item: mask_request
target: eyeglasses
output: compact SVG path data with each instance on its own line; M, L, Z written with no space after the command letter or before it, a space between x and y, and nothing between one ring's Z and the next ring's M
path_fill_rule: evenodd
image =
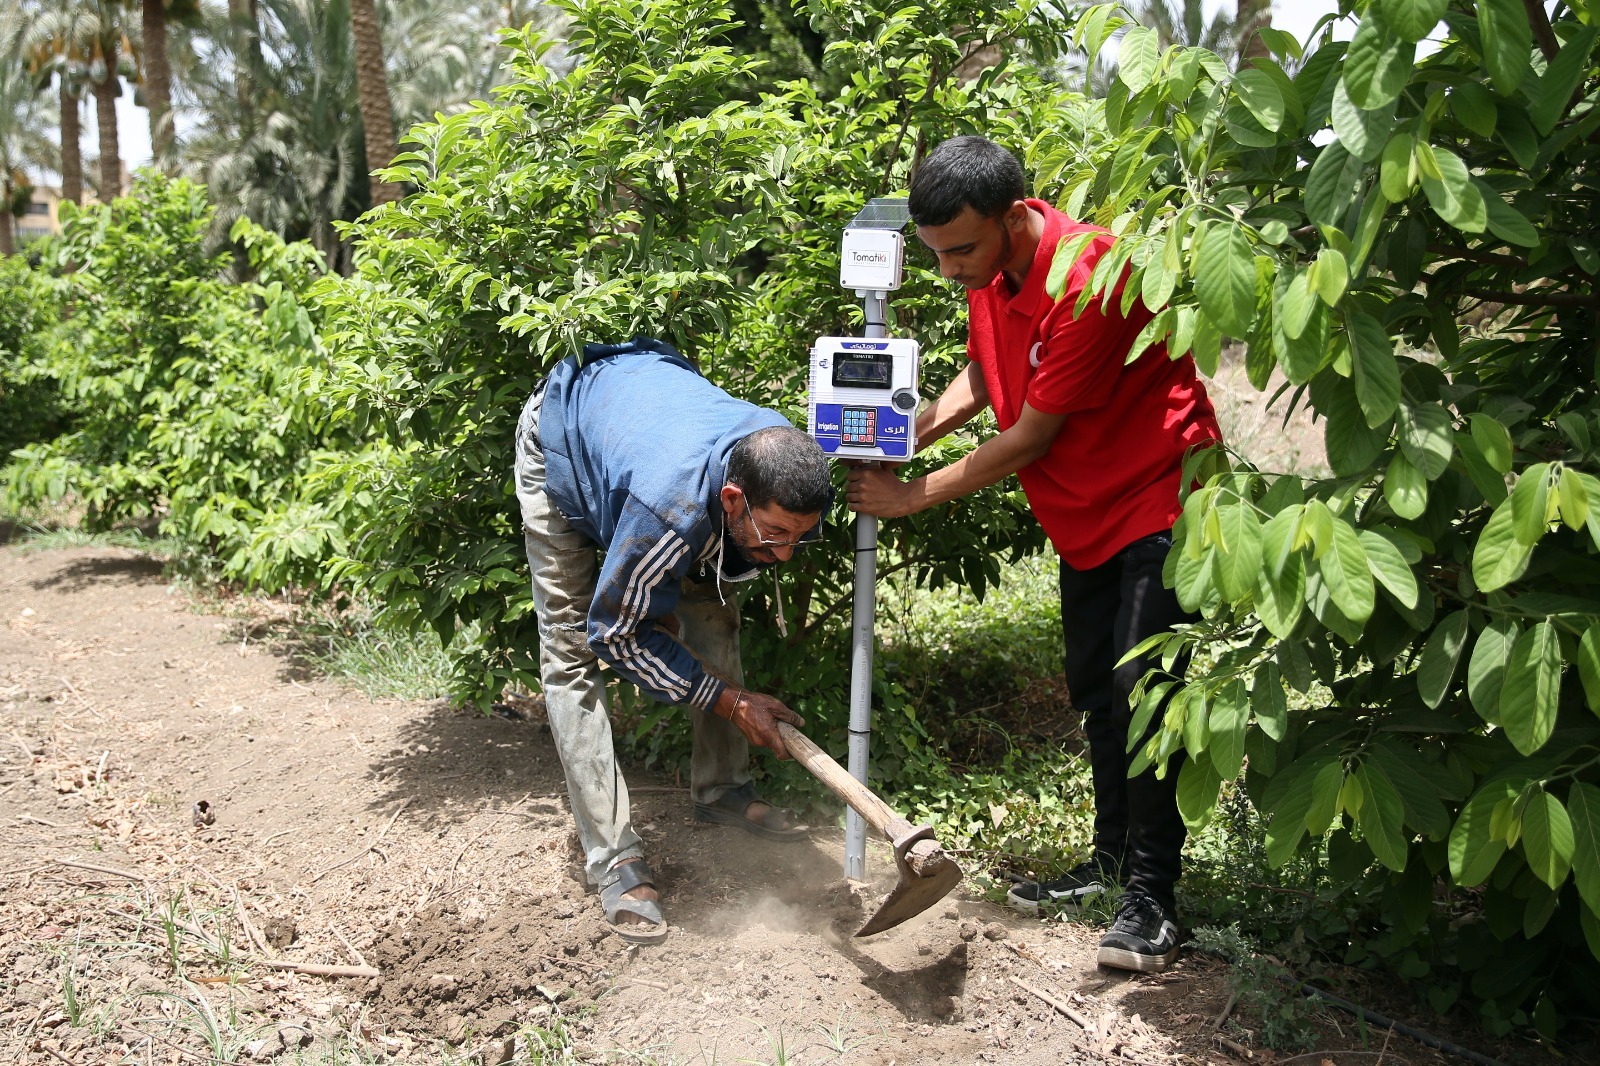
M814 528L795 540L777 540L768 538L754 519L753 512L746 497L745 501L745 516L759 543L766 548L799 549L820 541L820 528Z

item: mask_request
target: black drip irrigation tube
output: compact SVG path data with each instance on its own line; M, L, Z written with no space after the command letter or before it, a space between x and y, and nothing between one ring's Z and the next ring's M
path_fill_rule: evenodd
M1302 982L1298 986L1304 995L1311 998L1323 1000L1356 1016L1373 1026L1398 1033L1424 1045L1481 1066L1505 1066L1499 1061L1430 1034L1393 1020L1317 987Z

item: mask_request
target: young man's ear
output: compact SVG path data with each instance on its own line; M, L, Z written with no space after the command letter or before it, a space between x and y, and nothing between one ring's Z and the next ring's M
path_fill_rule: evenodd
M1029 216L1029 208L1024 200L1016 200L1007 210L1004 217L1004 223L1007 228L1014 233L1024 229L1027 225Z

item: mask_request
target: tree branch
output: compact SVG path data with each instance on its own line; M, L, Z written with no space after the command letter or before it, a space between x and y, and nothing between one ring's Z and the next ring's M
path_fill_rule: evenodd
M1497 291L1466 287L1459 290L1464 295L1508 305L1562 307L1600 307L1600 297L1579 295L1568 293L1549 293L1538 291L1521 293Z
M1523 0L1523 6L1528 16L1534 37L1541 49L1547 62L1555 59L1560 50L1560 44L1554 32L1541 0Z
M1507 254L1487 252L1445 245L1430 244L1425 247L1428 252L1442 257L1461 259L1466 261L1523 268L1529 265L1525 258Z

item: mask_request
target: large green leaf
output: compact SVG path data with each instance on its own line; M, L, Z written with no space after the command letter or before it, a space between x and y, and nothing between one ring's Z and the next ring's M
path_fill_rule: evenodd
M1299 760L1280 770L1262 800L1262 811L1269 819L1265 834L1265 845L1269 864L1279 868L1292 857L1300 841L1305 837L1307 817L1312 805L1314 784L1320 770L1330 763L1337 772L1338 762L1326 757Z
M1485 591L1497 590L1518 578L1525 572L1533 550L1519 541L1514 529L1514 517L1510 497L1497 506L1481 533L1474 548L1472 563L1473 577L1479 588Z
M1529 71L1532 42L1531 24L1521 0L1478 0L1479 39L1482 45L1484 63L1496 91L1507 98L1519 88Z
M1355 771L1355 777L1362 787L1364 797L1359 814L1356 819L1364 839L1380 863L1394 871L1401 871L1405 868L1408 842L1404 829L1404 808L1400 795L1385 774L1364 764Z
M1464 804L1449 837L1448 852L1451 870L1458 884L1468 887L1480 884L1488 878L1506 849L1505 841L1495 838L1491 828L1494 812L1502 800L1515 796L1518 789L1504 778L1484 786Z
M1316 300L1310 289L1308 273L1297 272L1285 288L1283 297L1277 303L1275 309L1285 333L1289 338L1298 339L1304 334L1316 307Z
M1360 543L1366 552L1371 569L1378 581L1405 608L1415 608L1419 600L1419 593L1415 574L1393 542L1371 530L1362 530L1359 534Z
M1391 134L1380 153L1380 190L1391 203L1401 203L1408 200L1418 179L1414 155L1416 140L1415 134L1406 126Z
M1407 460L1403 452L1396 451L1386 469L1383 486L1385 498L1398 516L1407 519L1416 519L1425 512L1428 496L1428 481L1419 470Z
M1382 323L1372 316L1363 312L1357 312L1346 316L1353 357L1353 378L1359 403L1368 426L1374 428L1384 424L1394 413L1399 402L1401 389L1399 370L1393 351L1393 343Z
M1257 613L1268 632L1284 640L1290 639L1304 611L1306 588L1306 574L1301 555L1295 554L1290 556L1282 572L1275 574L1264 568L1261 574L1256 596Z
M1159 37L1153 29L1135 25L1128 30L1119 43L1118 50L1117 76L1127 87L1131 94L1136 94L1149 85L1159 60L1161 47Z
M1322 149L1315 160L1307 177L1305 197L1307 214L1313 222L1332 227L1341 226L1347 213L1359 197L1363 184L1365 164L1336 140Z
M1252 68L1241 69L1235 76L1233 86L1237 96L1251 114L1265 130L1276 133L1281 129L1286 113L1284 97L1277 83L1264 71Z
M1543 747L1552 733L1556 722L1562 666L1559 641L1554 625L1549 622L1539 622L1520 635L1511 649L1499 701L1500 722L1512 744L1522 755L1531 755Z
M1256 672L1251 688L1251 711L1262 732L1274 741L1281 741L1286 733L1288 722L1287 694L1277 664L1269 663Z
M1595 623L1586 630L1579 642L1577 656L1577 664L1586 702L1590 710L1600 715L1600 623Z
M1257 304L1257 270L1243 226L1231 223L1220 223L1210 227L1205 235L1195 270L1195 292L1205 313L1228 335L1241 338L1249 335Z
M1325 446L1331 468L1341 476L1353 476L1364 471L1381 454L1388 439L1389 424L1374 428L1369 426L1356 394L1354 383L1347 379L1325 371L1323 376L1330 378L1320 398L1314 390L1313 399L1324 418Z
M1484 457L1498 473L1507 474L1511 471L1513 459L1513 448L1510 434L1504 424L1484 413L1473 413L1469 419L1471 435L1481 450Z
M1573 861L1575 840L1573 824L1566 809L1553 794L1540 790L1531 797L1523 813L1522 824L1522 844L1530 869L1550 888L1559 888L1565 881Z
M1394 126L1394 101L1371 111L1360 109L1349 99L1346 82L1342 78L1336 85L1332 105L1332 117L1335 134L1355 158L1368 163L1378 158L1386 143Z
M1215 809L1222 780L1212 768L1208 759L1203 756L1196 758L1192 757L1186 760L1179 772L1176 790L1178 809L1186 825L1191 832L1199 832L1208 824Z
M1343 764L1336 759L1328 758L1317 769L1311 784L1311 794L1305 817L1305 828L1318 838L1329 829L1339 812L1345 776Z
M1524 468L1512 489L1510 503L1513 519L1512 528L1517 541L1530 550L1546 534L1551 504L1549 487L1550 463L1540 463Z
M1445 408L1434 402L1404 408L1398 423L1400 446L1407 459L1430 481L1437 480L1447 469L1454 453L1452 417Z
M1389 28L1401 39L1412 42L1420 41L1433 30L1444 16L1448 0L1380 0L1379 6Z
M1356 530L1344 520L1336 519L1333 524L1332 545L1314 564L1315 572L1325 586L1333 603L1345 617L1356 623L1361 623L1371 616L1375 598L1375 585L1367 553Z
M1383 738L1368 749L1364 764L1371 772L1382 773L1400 796L1404 805L1406 822L1414 830L1428 836L1447 837L1451 827L1451 819L1444 802L1450 791L1448 776L1438 764L1429 762L1418 752L1402 745L1391 738Z
M1421 179L1424 191L1431 207L1446 222L1465 233L1482 233L1487 225L1487 209L1482 195L1462 159L1447 148L1419 145L1419 155L1424 161ZM1433 164L1431 168L1426 163L1430 156Z
M1469 697L1479 716L1491 724L1498 724L1501 694L1513 646L1521 634L1521 627L1516 621L1509 619L1498 619L1489 623L1478 636L1469 664L1467 685Z
M1245 731L1248 720L1249 703L1243 681L1235 678L1221 686L1209 703L1209 738L1207 746L1208 757L1215 772L1224 780L1231 780L1237 776L1242 763Z
M1545 73L1529 91L1532 102L1528 111L1540 135L1549 135L1560 118L1573 102L1574 95L1590 67L1589 59L1596 40L1597 28L1592 25L1576 31L1562 46L1557 56L1549 64Z
M1385 24L1377 7L1369 7L1351 42L1343 74L1351 101L1363 109L1373 110L1394 102L1410 79L1415 55L1415 43L1391 31Z
M1424 647L1416 672L1416 677L1419 693L1428 706L1437 708L1448 691L1461 657L1468 631L1469 617L1466 611L1455 611L1440 621Z
M1586 486L1580 474L1569 467L1564 467L1561 472L1557 483L1559 508L1562 521L1571 529L1576 532L1584 530L1587 526L1589 516L1590 500Z
M1539 232L1528 218L1507 202L1481 179L1474 178L1474 183L1478 188L1486 209L1486 223L1489 231L1507 243L1530 248L1538 247L1540 240Z
M1255 515L1253 506L1247 503L1228 503L1217 507L1215 512L1222 542L1216 549L1216 579L1220 592L1230 600L1240 600L1254 588L1262 565L1262 529ZM1219 764L1216 769L1221 773L1224 768Z
M1583 781L1575 781L1571 786L1566 807L1569 814L1573 836L1572 871L1580 896L1590 909L1600 912L1600 788Z
M1449 99L1451 112L1461 124L1481 137L1488 138L1493 135L1496 127L1498 115L1493 95L1477 81L1464 81L1451 87Z

